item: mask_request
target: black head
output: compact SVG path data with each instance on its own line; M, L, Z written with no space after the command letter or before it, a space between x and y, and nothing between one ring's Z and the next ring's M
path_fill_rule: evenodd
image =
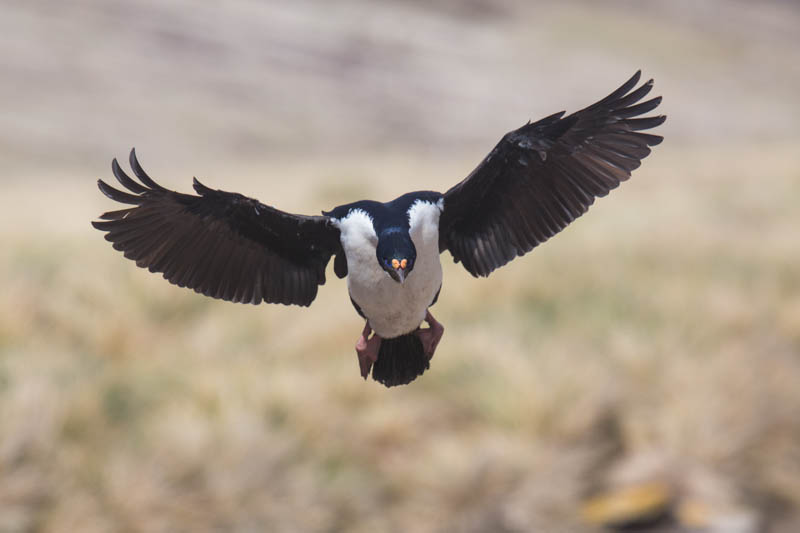
M403 283L405 279L412 271L416 260L416 250L407 229L396 227L385 229L380 235L376 251L377 259L381 267L397 282Z

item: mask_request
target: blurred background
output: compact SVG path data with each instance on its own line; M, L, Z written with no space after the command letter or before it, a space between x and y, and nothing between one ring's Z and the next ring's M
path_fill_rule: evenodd
M73 2L6 0L0 12L0 532L352 531L357 532L589 532L628 525L642 531L791 532L800 530L800 134L800 6L794 1L532 2L509 0L215 2L91 0ZM444 190L467 175L505 132L558 110L574 111L608 94L640 67L664 99L664 140L631 179L553 240L486 279L475 280L444 254L445 284L435 314L448 328L429 372L409 386L392 389L359 378L354 346L363 324L349 305L345 283L331 274L311 309L237 305L204 298L135 267L106 243L88 222L115 206L95 189L96 178L110 178L110 161L135 147L146 170L165 186L188 192L193 174L212 187L241 192L283 209L310 214L360 197L386 200L414 188Z

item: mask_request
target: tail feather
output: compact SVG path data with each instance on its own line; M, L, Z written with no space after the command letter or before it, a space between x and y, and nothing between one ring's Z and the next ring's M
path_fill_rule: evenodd
M423 374L429 367L429 360L424 351L423 345L417 334L414 332L394 338L382 338L377 361L373 364L372 375L373 379L388 387L407 384Z

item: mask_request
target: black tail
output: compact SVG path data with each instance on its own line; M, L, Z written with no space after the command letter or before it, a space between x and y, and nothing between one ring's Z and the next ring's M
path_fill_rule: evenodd
M382 338L377 360L374 364L372 372L373 379L388 387L407 384L423 374L429 367L429 360L424 351L423 345L417 334L413 332L396 338Z

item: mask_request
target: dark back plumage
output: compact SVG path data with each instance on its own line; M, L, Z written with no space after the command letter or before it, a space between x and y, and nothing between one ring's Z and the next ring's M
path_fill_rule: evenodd
M442 198L442 194L434 191L415 191L403 195L389 202L381 202L366 200L359 201L338 206L329 211L323 211L322 215L338 219L344 219L352 210L360 210L366 213L371 217L376 235L380 235L385 229L392 227L399 227L409 229L408 211L413 204L418 201L437 202Z

